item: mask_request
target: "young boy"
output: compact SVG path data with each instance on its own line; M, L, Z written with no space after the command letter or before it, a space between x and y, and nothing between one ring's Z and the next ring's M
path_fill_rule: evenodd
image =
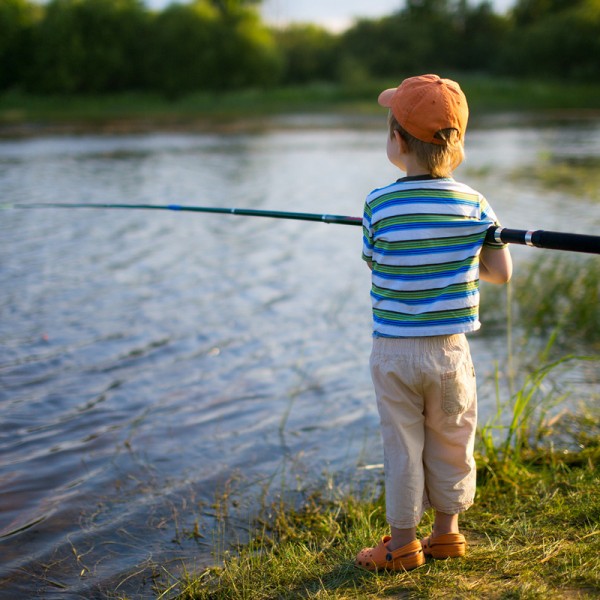
M479 279L504 284L512 277L512 261L507 247L501 243L484 242L487 229L499 222L483 195L452 178L452 172L464 159L463 145L468 116L467 100L457 83L431 74L405 79L400 86L380 93L379 104L389 109L388 159L407 175L389 186L374 190L366 199L363 222L363 258L372 270L373 342L370 364L380 418L384 452L386 501L386 516L392 531L373 548L365 548L357 555L355 565L369 570L386 569L410 570L424 564L426 556L445 558L465 555L466 542L458 527L458 515L473 504L476 474L473 453L477 409L475 374L465 333L478 330ZM432 534L419 542L416 538L416 528L428 506L436 510Z

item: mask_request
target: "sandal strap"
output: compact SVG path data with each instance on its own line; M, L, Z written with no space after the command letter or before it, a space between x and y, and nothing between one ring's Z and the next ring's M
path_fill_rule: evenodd
M386 558L387 561L390 562L399 558L403 558L416 555L423 551L421 544L418 540L414 540L414 541L393 551L387 553Z
M459 533L450 533L446 534L443 534L434 538L431 536L427 537L429 548L436 545L459 544L465 543L465 539L463 534Z

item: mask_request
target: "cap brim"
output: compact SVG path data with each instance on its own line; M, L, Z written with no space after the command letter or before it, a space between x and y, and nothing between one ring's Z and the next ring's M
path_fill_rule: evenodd
M394 95L398 88L391 88L385 90L379 95L378 100L379 105L384 106L382 107L390 108L392 103L392 99Z

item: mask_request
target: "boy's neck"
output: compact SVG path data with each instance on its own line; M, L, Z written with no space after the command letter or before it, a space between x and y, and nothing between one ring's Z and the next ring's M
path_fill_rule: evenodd
M404 155L405 172L407 177L411 177L431 175L430 171L421 164L416 158L413 154L408 154L408 153Z
M430 172L422 169L412 170L407 169L406 172L406 177L415 177L432 176Z
M440 177L435 176L428 173L421 175L406 175L398 179L397 182L410 181L427 181L436 179L440 179Z

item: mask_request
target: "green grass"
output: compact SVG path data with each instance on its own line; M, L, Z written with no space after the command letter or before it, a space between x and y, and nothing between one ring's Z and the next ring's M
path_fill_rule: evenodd
M523 186L531 185L532 181L543 190L548 190L554 193L561 193L570 198L581 198L594 201L600 201L600 157L595 156L575 157L565 157L549 153L544 155L540 155L535 165L528 165L513 170L508 176Z
M484 75L478 76L468 75L463 79L457 73L457 78L466 93L472 111L536 111L584 109L600 109L600 101L597 84L588 85L546 80L539 81L531 80L521 80Z
M600 594L600 499L594 492L600 483L600 471L591 459L577 466L525 467L511 484L487 481L483 472L475 506L462 517L462 527L469 545L467 558L449 561L429 561L424 567L408 573L367 573L353 567L353 556L363 547L374 543L387 532L382 496L370 499L346 496L333 500L314 496L299 510L282 505L276 507L276 518L272 524L261 529L254 540L236 554L225 557L221 564L194 576L190 575L175 585L181 599L216 599L435 598L592 598ZM432 523L425 521L419 533L427 536ZM176 589L170 585L164 596Z

